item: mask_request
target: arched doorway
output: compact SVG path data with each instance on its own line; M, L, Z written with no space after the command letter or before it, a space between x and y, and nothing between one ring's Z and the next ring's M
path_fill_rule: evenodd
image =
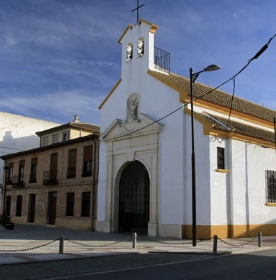
M129 232L134 231L143 232L147 233L149 218L149 176L147 171L143 164L138 161L133 161L127 165L121 176L119 187L119 231Z

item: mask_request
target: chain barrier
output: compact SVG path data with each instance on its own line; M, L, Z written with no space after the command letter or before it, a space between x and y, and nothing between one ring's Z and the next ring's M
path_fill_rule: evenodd
M59 238L54 240L53 240L44 244L43 244L29 248L22 249L6 250L0 250L1 253L8 253L23 252L36 249L49 245L59 240Z
M255 240L257 237L254 237L249 241L242 244L232 244L223 240L218 237L218 241L219 240L227 245L232 246L234 246L238 247L247 245Z
M158 243L168 245L184 245L193 244L193 241L183 242L169 242L158 240L148 237L137 237L139 238L137 239L142 238L149 240L149 241ZM210 240L212 239L208 239L204 240L197 240L197 242L211 241Z
M127 237L121 240L106 244L92 245L85 244L80 242L74 241L66 238L63 240L65 240L71 243L82 246L87 247L105 247L114 245L119 243L124 242L130 239L130 236L127 236Z

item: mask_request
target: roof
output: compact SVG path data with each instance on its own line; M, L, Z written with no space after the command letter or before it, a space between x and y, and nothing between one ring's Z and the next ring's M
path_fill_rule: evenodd
M58 131L69 128L75 128L80 129L91 132L98 131L100 130L100 127L96 125L82 122L70 122L66 124L65 124L55 127L45 130L37 132L35 133L39 136L40 136Z
M259 120L264 120L263 124L267 126L273 126L274 121L274 117L276 117L276 111L254 103L238 97L234 97L232 107L232 114L238 112L244 116L248 116L247 119L253 122L257 122ZM195 103L198 102L203 102L208 103L210 108L214 109L216 105L226 109L228 113L231 105L232 95L228 93L218 89L208 94L208 92L214 89L213 87L203 84L195 82L193 86L193 90ZM176 90L180 92L180 101L184 103L190 99L190 81L188 78L178 75L174 73L164 73L157 71L152 70L148 70L148 74ZM106 97L99 107L100 110L104 104L115 90L121 81L121 78Z
M92 134L82 137L75 138L70 140L56 143L49 145L36 148L19 152L10 154L4 155L0 157L3 161L4 160L15 157L44 151L55 148L57 148L70 145L87 141L100 138L99 137L99 133L95 134Z
M159 27L156 25L145 20L141 19L139 19L138 24L140 25L142 22L151 26L150 32L154 34ZM118 40L118 43L121 44L121 41L129 29L130 29L134 26L132 24L128 24L128 25Z
M231 104L232 95L221 90L216 90L209 94L205 94L214 89L214 88L201 83L195 82L193 87L194 99L203 100L213 104L221 106L229 109ZM234 97L232 109L233 110L261 119L268 121L273 123L274 119L276 116L276 111L267 108L249 101L243 99L238 97ZM149 70L148 72L153 76L166 84L175 88L181 89L189 96L190 90L190 79L186 78L173 73L167 74L155 71Z
M274 133L264 129L259 128L229 119L220 117L215 115L203 113L196 113L206 120L208 122L212 124L215 129L226 132L226 128L228 127L228 128L227 132L232 133L230 132L234 132L241 135L247 136L274 143Z

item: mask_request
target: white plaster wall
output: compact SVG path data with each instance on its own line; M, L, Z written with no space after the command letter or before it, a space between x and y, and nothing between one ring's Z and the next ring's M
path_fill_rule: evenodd
M179 93L147 74L150 59L148 55L149 50L153 50L154 44L153 34L148 32L149 30L148 26L142 27L143 23L135 36L135 30L132 30L126 34L122 41L122 81L103 106L101 110L101 133L103 133L116 118L126 120L127 98L133 93L138 93L140 97L139 111L147 115L152 119L157 120L172 111L181 106L179 99ZM181 110L160 122L164 126L160 135L159 150L160 148L159 159L160 166L159 175L159 223L166 224L175 224L182 225L184 218L183 208L184 186L183 168L184 156L184 148L183 129L184 125L183 110ZM105 142L101 144L99 197L98 220L102 221L105 215L104 210L105 193L103 189L105 188L104 179L106 167L106 163L103 159L106 155L101 151L105 151ZM136 46L134 40L142 36L145 40L145 55L137 58L134 50L133 60L126 62L125 57L126 45L131 42Z
M234 224L253 224L276 223L276 208L272 207L266 206L266 185L265 170L275 170L275 151L272 149L267 149L253 144L243 143L239 141L233 141L235 149L233 152L233 202L234 215L233 213Z
M221 173L216 171L217 167L217 147L225 148L225 169L229 169L228 163L228 156L229 150L227 149L227 145L225 145L225 141L219 142L222 139L218 138L210 137L211 142L210 143L210 182L211 204L211 225L227 225L227 205L228 201L227 198L228 179L229 173Z
M3 112L0 112L0 155L15 153L21 151L39 147L39 137L35 135L36 132L54 127L60 125L56 123L22 116ZM0 183L2 183L3 175L3 167L4 163L3 160L0 160Z
M210 172L211 176L211 208L212 216L211 220L213 225L224 225L231 224L236 225L265 224L269 223L276 224L276 207L271 207L266 205L266 185L265 170L276 170L275 150L236 140L227 140L220 143L216 141L210 144L211 164ZM226 165L226 169L231 169L228 174L215 172L216 164L216 147L225 147Z
M195 120L194 123L195 149L196 177L196 216L198 225L210 225L210 163L209 138L210 137L203 135L203 128L202 124ZM188 115L186 115L186 172L186 184L185 211L186 215L184 223L190 225L192 224L192 179L191 156L192 151L191 148L191 117Z

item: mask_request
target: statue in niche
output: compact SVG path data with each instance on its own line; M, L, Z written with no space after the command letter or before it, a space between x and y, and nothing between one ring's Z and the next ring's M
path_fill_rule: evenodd
M142 56L144 53L144 41L142 40L138 40L137 45L137 53L138 57Z
M131 121L139 119L138 118L138 102L139 98L138 94L133 94L128 98L127 107L127 121Z
M126 55L126 60L128 61L132 59L133 55L133 46L134 45L130 44L127 46Z

